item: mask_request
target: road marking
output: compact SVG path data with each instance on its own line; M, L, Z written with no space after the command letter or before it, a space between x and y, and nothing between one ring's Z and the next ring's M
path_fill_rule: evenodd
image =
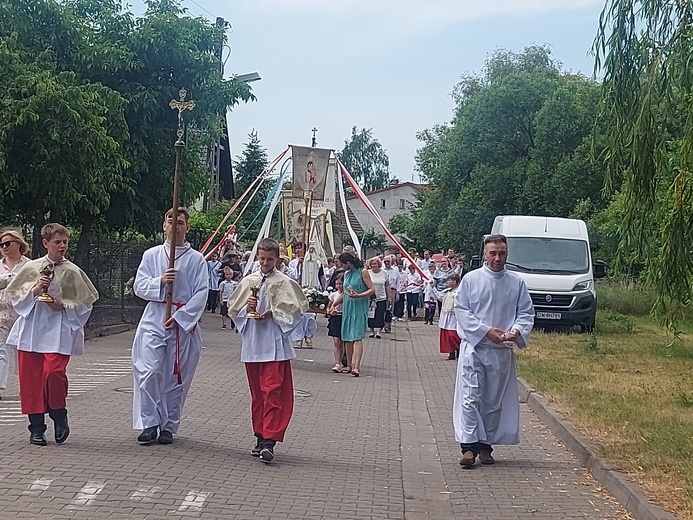
M179 507L177 511L179 513L196 513L200 511L208 497L212 494L208 492L196 491L190 491Z
M90 506L102 491L105 485L105 482L89 481L77 494L72 503L76 506Z
M151 501L155 494L161 490L161 487L155 486L142 486L130 496L131 499L140 502L146 502Z
M37 496L43 492L47 490L54 480L52 479L41 478L37 478L23 493L26 495Z

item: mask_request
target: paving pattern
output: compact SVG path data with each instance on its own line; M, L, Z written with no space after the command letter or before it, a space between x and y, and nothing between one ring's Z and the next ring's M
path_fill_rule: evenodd
M91 340L85 357L73 358L68 369L71 387L68 405L72 432L68 441L58 447L52 440L52 425L48 431L48 447L29 446L25 418L19 411L15 375L0 405L3 448L0 452L0 518L102 519L107 518L151 519L183 517L213 519L472 519L627 519L629 515L586 474L573 457L525 406L522 410L522 445L496 449L497 465L462 471L457 462L459 449L452 434L451 412L455 365L437 352L438 328L418 322L394 324L393 334L366 340L366 354L361 378L329 372L333 362L331 341L321 318L314 349L303 349L293 364L297 407L284 444L277 445L275 463L267 466L248 454L254 440L250 426L249 399L243 364L239 363L240 337L232 332L220 330L219 317L207 313L202 324L205 348L187 404L181 430L173 445L138 446L131 424L132 381L129 360L132 332Z

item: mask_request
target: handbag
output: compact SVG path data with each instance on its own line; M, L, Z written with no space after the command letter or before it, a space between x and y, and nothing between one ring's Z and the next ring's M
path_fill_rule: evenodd
M368 311L368 317L369 319L373 319L375 316L375 309L374 307L370 307Z

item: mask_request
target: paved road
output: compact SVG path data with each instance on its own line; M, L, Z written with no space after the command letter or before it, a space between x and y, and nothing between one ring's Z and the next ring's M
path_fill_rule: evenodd
M129 361L131 332L87 342L87 356L71 360L70 439L62 446L35 447L28 444L28 432L16 398L16 377L0 405L1 448L0 453L0 518L149 519L185 517L212 519L456 519L625 519L630 517L581 468L576 460L524 405L522 409L523 443L518 447L498 447L495 466L463 471L457 463L459 449L451 433L451 410L455 365L437 352L437 328L419 323L398 323L394 334L366 341L366 356L362 378L332 373L331 344L322 325L312 350L300 350L294 365L297 407L284 444L278 445L276 463L267 466L248 454L254 440L250 430L249 401L244 369L239 359L239 337L232 332L219 330L218 316L206 314L203 323L206 346L188 402L182 429L173 446L138 446L130 423L132 394Z

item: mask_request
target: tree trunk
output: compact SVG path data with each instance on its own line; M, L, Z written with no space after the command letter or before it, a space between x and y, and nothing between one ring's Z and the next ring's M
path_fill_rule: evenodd
M34 222L32 234L31 249L32 254L30 255L35 259L46 254L46 251L42 244L41 230L45 223L45 215L42 210L36 214Z
M89 273L89 257L88 253L90 248L91 229L93 222L93 217L89 216L85 216L82 225L75 253L75 256L73 260L75 264L81 267L85 272Z

